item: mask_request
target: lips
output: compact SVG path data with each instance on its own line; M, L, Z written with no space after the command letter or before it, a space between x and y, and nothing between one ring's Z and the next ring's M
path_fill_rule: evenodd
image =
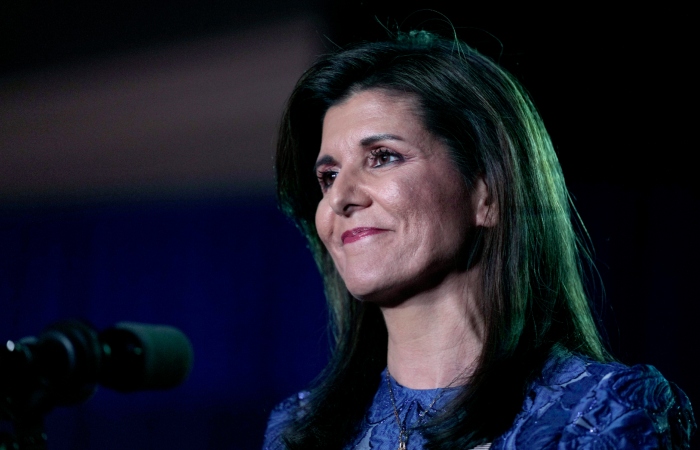
M342 234L341 237L343 244L349 244L357 241L365 237L387 231L388 230L383 229L368 227L359 227L347 231Z

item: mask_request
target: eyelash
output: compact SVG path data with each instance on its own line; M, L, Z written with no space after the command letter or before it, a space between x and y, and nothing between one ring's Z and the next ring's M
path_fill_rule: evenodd
M383 166L394 162L404 160L399 154L392 151L386 148L378 148L370 152L370 156L372 160L372 163L370 167L375 168ZM380 159L386 157L395 158L394 160L386 161L380 164L376 164Z
M370 168L378 168L391 163L403 160L403 157L399 154L392 151L386 148L380 148L370 151ZM324 171L319 171L317 175L318 181L321 187L324 192L332 186L334 180L338 173L336 170L328 170ZM389 158L389 161L382 161L383 158Z
M331 170L325 171L319 171L317 175L318 180L322 190L324 192L329 188L330 188L333 183L333 179L337 176L338 172Z

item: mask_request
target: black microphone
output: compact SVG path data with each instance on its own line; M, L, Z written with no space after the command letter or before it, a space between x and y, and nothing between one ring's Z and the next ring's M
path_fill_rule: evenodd
M47 411L54 406L75 404L86 400L92 396L98 384L123 392L156 389L167 389L177 386L186 380L192 368L193 350L189 339L179 330L170 326L122 322L99 333L91 326L81 321L73 320L55 324L49 327L37 337L27 337L16 342L10 341L0 351L0 390L14 397L16 406L23 403L22 411Z
M159 325L151 325L129 322L122 322L100 333L99 338L103 348L103 362L98 379L99 383L109 388L124 392L141 390L164 389L175 387L187 379L191 370L193 361L193 350L189 339L179 330L171 326Z

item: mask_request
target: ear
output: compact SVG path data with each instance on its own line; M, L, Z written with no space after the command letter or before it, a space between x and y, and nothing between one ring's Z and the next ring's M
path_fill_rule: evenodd
M483 177L481 176L476 179L472 193L472 204L475 215L475 222L476 226L487 227L487 228L495 226L498 222L498 207L497 203L491 194L487 185Z

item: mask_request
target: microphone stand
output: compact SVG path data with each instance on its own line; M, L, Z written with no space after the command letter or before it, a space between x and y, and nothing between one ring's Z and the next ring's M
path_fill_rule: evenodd
M85 362L94 359L94 350L99 343L96 331L82 322L70 321L56 324L45 331L39 338L28 337L16 342L8 341L0 347L0 450L47 450L47 437L44 431L44 416L56 406L76 404L86 400L96 391L96 367ZM42 346L37 345L41 338ZM89 354L92 358L85 358Z
M14 427L14 432L6 432L0 433L0 450L46 450L47 437L43 429L43 417L35 417L31 420L27 420L15 422Z
M24 352L23 346L8 341L7 345L0 349L0 392L2 396L0 400L0 422L4 425L0 434L0 450L46 450L46 435L44 431L44 423L45 397L40 381L29 373L25 358L20 352Z

